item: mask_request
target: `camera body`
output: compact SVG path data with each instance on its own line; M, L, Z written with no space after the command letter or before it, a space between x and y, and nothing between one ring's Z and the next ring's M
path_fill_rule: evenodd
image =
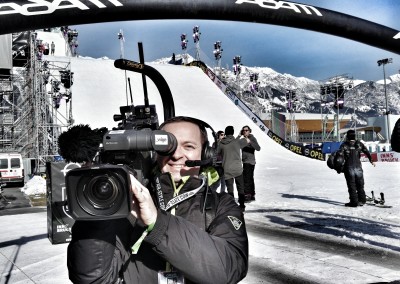
M121 120L117 128L106 132L102 138L102 144L98 149L98 153L92 166L75 169L68 172L66 176L66 187L69 211L75 220L107 220L127 217L130 211L132 199L130 175L134 176L137 180L146 186L153 166L155 153L162 155L170 155L176 150L177 142L174 134L161 130L155 130L158 126L158 119L154 106L143 107L125 106L120 108L121 114L113 116L115 121Z

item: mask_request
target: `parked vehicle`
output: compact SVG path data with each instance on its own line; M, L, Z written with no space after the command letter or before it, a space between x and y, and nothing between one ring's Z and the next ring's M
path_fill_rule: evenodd
M0 153L0 182L8 185L23 186L24 184L24 169L21 154L17 153Z

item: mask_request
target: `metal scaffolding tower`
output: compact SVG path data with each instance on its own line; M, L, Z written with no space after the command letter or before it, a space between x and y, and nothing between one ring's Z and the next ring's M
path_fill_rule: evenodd
M289 141L294 142L298 142L299 135L298 133L298 129L295 116L296 105L298 101L296 96L296 92L293 90L288 90L286 91L286 95L287 111L289 112L290 122L290 132Z
M54 161L54 157L58 155L58 138L64 128L73 125L72 110L72 96L71 87L73 83L73 74L70 62L57 62L44 60L40 42L36 37L36 33L30 32L30 56L25 67L14 68L12 79L13 89L7 96L3 96L0 104L8 106L0 113L1 123L0 139L3 150L20 152L23 158L29 158L35 160L35 173L43 172L47 161Z
M328 140L332 133L334 139L335 137L337 142L341 142L340 129L340 109L344 109L344 104L345 96L346 92L354 86L353 79L346 74L331 77L324 82L320 85L321 103L321 119L322 127L321 129L322 133L323 141ZM327 107L329 112L335 114L335 123L330 133L326 134L328 118L323 116L323 107Z

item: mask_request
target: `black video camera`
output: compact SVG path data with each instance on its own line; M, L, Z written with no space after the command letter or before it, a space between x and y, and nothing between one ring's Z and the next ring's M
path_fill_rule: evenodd
M177 142L174 135L162 130L154 130L159 127L155 106L126 106L120 108L121 114L113 116L115 121L123 120L116 129L106 132L103 137L102 147L100 147L94 165L70 170L66 176L66 188L69 210L74 220L102 220L122 218L127 217L131 210L131 203L132 199L130 189L131 185L130 178L131 174L137 178L142 184L147 185L153 163L154 154L165 155L170 155L176 150Z

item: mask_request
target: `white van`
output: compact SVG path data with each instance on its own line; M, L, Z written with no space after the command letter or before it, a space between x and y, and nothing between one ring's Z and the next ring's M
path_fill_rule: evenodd
M0 182L5 183L9 185L24 186L24 170L23 165L22 158L21 154L17 153L0 153Z

